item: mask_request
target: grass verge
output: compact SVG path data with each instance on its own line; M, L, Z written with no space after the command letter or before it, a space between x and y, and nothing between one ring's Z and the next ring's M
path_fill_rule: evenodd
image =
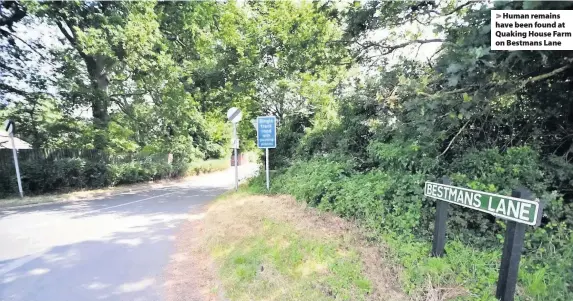
M238 192L225 197L212 204L205 214L203 221L200 248L214 259L217 274L220 280L220 290L227 298L234 300L406 300L405 296L397 286L397 272L386 262L384 248L368 243L353 224L333 215L325 213L296 202L292 198L283 196L269 197Z

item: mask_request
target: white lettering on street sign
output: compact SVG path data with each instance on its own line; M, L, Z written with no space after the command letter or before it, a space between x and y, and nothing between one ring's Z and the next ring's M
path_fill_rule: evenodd
M540 221L542 211L539 200L530 200L517 198L457 187L438 183L426 182L425 184L424 195L430 197L494 215L494 216L513 221L530 225L538 225Z
M276 116L261 116L257 118L257 144L259 148L276 148Z

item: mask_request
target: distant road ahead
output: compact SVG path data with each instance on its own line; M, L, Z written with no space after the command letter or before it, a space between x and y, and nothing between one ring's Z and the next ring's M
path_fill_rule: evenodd
M187 182L130 194L125 193L99 200L47 205L15 210L0 209L0 301L53 301L122 300L162 300L163 273L172 253L173 241L179 224L189 217L189 211L208 202L220 194L234 187L234 169L196 177ZM250 165L239 168L241 177L254 173L256 166Z

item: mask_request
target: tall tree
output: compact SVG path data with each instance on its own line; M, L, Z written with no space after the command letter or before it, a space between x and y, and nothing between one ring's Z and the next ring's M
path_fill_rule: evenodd
M127 86L134 87L133 81L146 74L156 58L154 51L159 39L157 22L153 11L154 3L148 2L40 2L35 13L49 23L58 27L72 53L60 52L63 67L72 77L66 83L72 84L65 94L72 105L88 105L91 109L95 131L93 146L102 150L108 145L107 129L110 119L110 107L114 102L120 107L123 103L119 97L128 94L143 94L143 92L123 88Z

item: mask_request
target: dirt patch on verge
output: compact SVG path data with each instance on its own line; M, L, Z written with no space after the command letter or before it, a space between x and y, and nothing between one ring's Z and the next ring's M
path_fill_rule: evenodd
M196 212L182 228L176 240L176 250L169 266L166 287L168 300L223 300L223 286L217 275L220 264L213 259L213 246L224 245L229 247L229 242L239 242L257 234L267 225L268 221L289 225L306 240L336 241L338 253L356 252L362 267L361 273L367 278L371 285L370 293L364 298L368 300L406 300L410 299L400 290L398 278L400 271L387 260L386 249L367 241L354 224L334 215L316 210L287 196L274 196L274 197L234 194L212 204L201 212ZM237 250L232 250L236 245L231 244L231 250L218 250L214 252L226 254ZM270 296L264 300L285 299ZM288 240L276 243L289 244ZM261 265L260 272L267 270ZM330 299L337 299L333 294Z
M170 262L166 271L165 292L166 301L211 301L220 300L219 296L216 289L217 283L213 266L213 261L202 244L205 236L204 229L205 225L203 220L207 206L191 213L190 217L181 227L175 241L175 252L171 255Z

